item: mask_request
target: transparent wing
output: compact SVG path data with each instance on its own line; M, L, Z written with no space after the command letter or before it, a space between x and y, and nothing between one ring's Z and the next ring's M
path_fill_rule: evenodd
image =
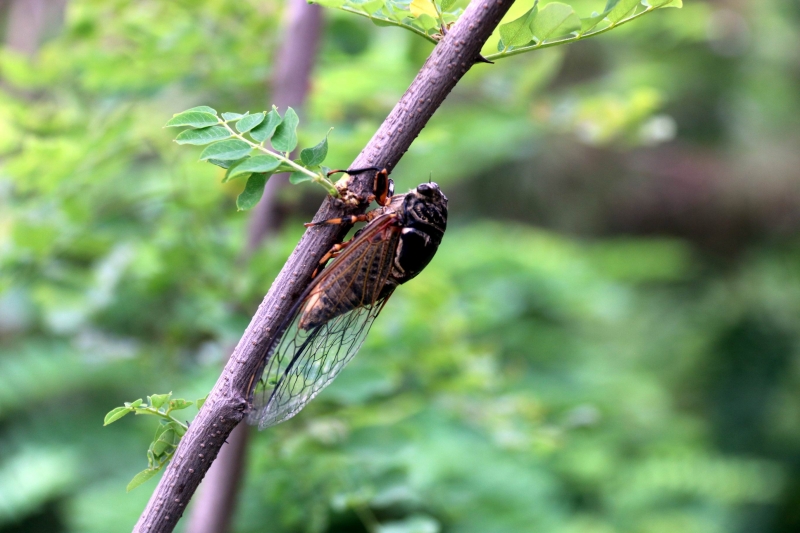
M384 300L375 304L359 307L306 331L296 326L301 316L297 316L272 355L254 394L254 409L248 416L248 422L263 429L291 418L330 383L359 350L375 318L383 307Z
M386 287L397 242L398 231L391 226L392 219L388 217L382 220L377 219L363 229L342 255L326 268L300 301L288 326L274 349L270 348L267 363L253 394L253 408L248 415L248 422L263 429L291 418L330 383L359 350L371 326L393 289ZM319 304L336 312L314 314L323 317L321 323L315 321L303 327L302 321L318 309Z

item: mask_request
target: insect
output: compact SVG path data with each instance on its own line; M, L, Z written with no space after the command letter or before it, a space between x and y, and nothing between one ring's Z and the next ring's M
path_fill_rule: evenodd
M376 173L373 196L381 206L362 215L307 224L307 226L361 222L368 222L349 241L336 245L320 261L321 271L304 292L284 323L284 332L268 347L265 367L253 393L253 407L248 414L248 422L263 429L291 418L332 381L360 348L372 324L397 286L415 277L431 261L441 242L447 223L447 199L436 183L424 183L404 194L393 196L393 185L386 171ZM323 264L333 258L328 267Z

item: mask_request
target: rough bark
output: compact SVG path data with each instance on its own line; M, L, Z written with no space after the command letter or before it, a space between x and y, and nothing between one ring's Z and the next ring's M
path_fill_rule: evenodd
M275 333L307 283L318 261L335 242L343 237L347 228L319 225L306 231L262 302L215 386L181 442L134 530L138 532L171 532L225 440L245 415L248 395ZM381 166L392 169L452 89L479 57L480 49L512 4L514 0L473 0L456 24L436 47L406 92L362 152L352 163L352 167ZM329 198L324 201L315 218L319 220L349 214ZM356 194L368 195L371 180L368 173L361 173L351 182L350 187Z
M311 74L315 60L322 23L322 10L320 6L308 4L305 0L288 0L284 19L282 44L276 55L271 85L271 102L281 109L290 106L297 109L303 106L309 90ZM193 503L186 531L190 533L225 533L229 531L236 504L247 446L249 426L240 423L231 433L208 472ZM275 215L276 200L279 189L288 183L288 175L282 174L271 177L267 184L262 198L251 214L245 255L251 255L266 237L278 229L278 221Z

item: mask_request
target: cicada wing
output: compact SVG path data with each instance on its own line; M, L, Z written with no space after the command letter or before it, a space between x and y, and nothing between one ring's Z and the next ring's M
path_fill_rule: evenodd
M327 267L308 289L294 311L291 324L287 327L274 349L270 349L267 362L253 396L253 408L248 415L248 422L263 429L291 418L332 381L360 348L371 326L393 289L387 285L398 240L398 230L391 225L393 217L388 216L375 220L365 227L341 255Z
M331 382L360 349L373 322L383 306L385 299L375 304L359 307L308 330L298 328L299 314L283 337L270 359L254 394L254 408L248 416L248 422L262 429L283 422L296 414Z

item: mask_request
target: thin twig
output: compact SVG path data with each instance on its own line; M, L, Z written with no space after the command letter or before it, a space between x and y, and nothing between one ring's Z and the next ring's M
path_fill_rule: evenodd
M267 350L280 325L307 284L318 261L347 231L348 227L316 226L306 231L262 302L215 386L181 442L134 530L138 532L164 533L173 531L185 508L228 435L244 417L254 380L263 367ZM409 88L370 141L353 163L352 167L382 166L392 170L449 93L479 57L480 49L512 4L514 0L475 0L469 5L460 19L436 47ZM325 199L314 220L319 220L351 214L355 211L337 206L330 198ZM349 186L356 194L366 196L370 191L371 177L364 173L354 176Z

